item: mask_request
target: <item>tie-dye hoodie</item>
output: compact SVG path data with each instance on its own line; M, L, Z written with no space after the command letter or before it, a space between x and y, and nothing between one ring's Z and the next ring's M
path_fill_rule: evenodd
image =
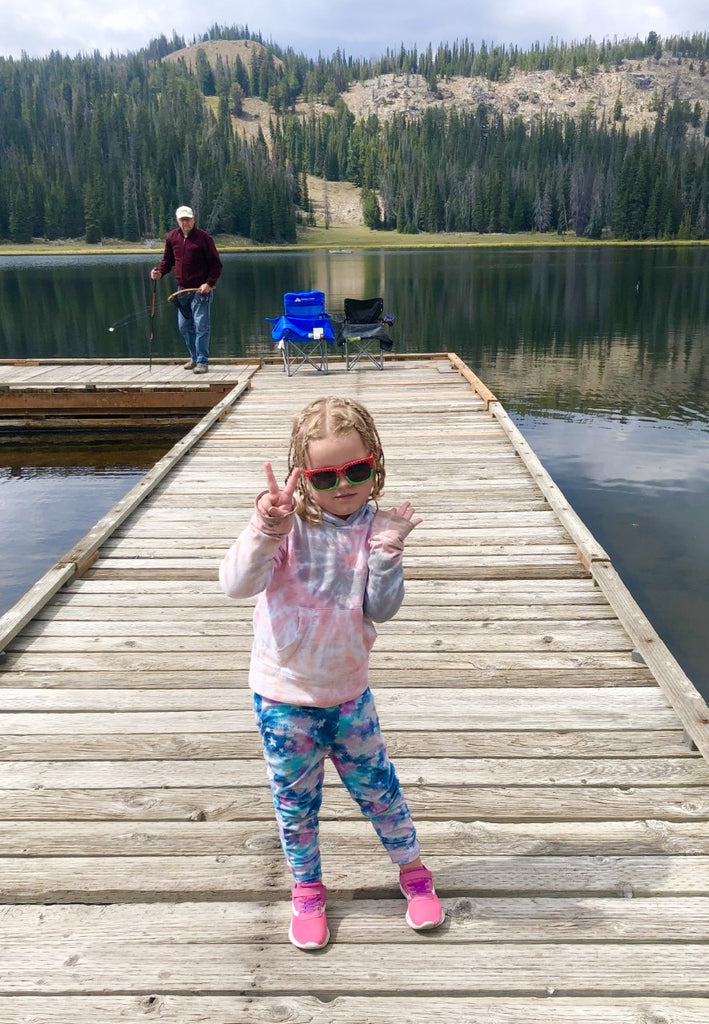
M359 697L367 687L368 655L377 635L373 623L385 621L397 613L404 595L402 556L404 540L412 528L408 520L393 513L376 511L367 503L345 520L324 512L322 523L313 527L296 516L264 516L257 510L222 562L219 575L222 590L231 598L258 597L254 614L254 639L249 677L250 688L265 698L289 704L328 707Z

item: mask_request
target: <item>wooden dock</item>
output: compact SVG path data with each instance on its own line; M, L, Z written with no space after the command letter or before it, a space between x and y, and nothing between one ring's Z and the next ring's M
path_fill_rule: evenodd
M707 1024L709 1006L709 710L632 600L604 552L575 515L495 398L454 355L316 374L307 368L289 380L278 366L241 369L239 385L0 622L0 775L0 1021L4 1024L114 1024L154 1020L166 1024L430 1024ZM291 418L309 400L326 393L350 394L374 412L389 467L384 505L410 498L425 519L406 542L407 600L396 619L380 627L370 672L384 730L448 916L438 931L418 934L407 928L395 871L334 773L327 776L322 833L332 943L317 954L303 954L287 942L290 880L281 854L247 686L251 606L221 596L216 579L219 560L250 514L267 457L283 474Z
M244 360L214 360L207 375L197 375L183 368L185 357L179 360L161 359L149 364L142 360L0 360L0 428L45 427L66 429L67 425L90 428L139 424L147 419L200 418L232 390L238 382Z

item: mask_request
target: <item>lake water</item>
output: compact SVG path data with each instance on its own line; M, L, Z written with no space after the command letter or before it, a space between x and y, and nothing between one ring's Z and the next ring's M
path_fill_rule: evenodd
M0 536L0 615L6 610L101 518L181 436L183 432L147 431L139 433L95 433L69 432L0 434L0 513L2 517Z
M495 392L583 520L607 551L646 615L700 691L709 693L709 246L572 247L546 248L227 254L213 306L213 355L254 356L273 353L266 317L280 314L284 291L323 289L331 311L341 310L344 298L384 295L386 311L395 315L394 335L398 351L457 351ZM171 438L109 440L81 439L60 458L57 453L67 440L27 436L0 439L0 509L2 513L0 605L1 612L92 525L169 446ZM149 269L157 260L156 253L140 256L4 258L0 259L0 357L140 357L148 354L150 292ZM171 279L159 283L152 355L174 356L183 354L167 295L176 287Z

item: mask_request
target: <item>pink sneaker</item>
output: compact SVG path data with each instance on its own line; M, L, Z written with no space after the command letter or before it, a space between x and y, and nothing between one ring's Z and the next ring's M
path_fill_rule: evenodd
M330 936L326 915L327 888L320 882L309 882L295 884L292 889L292 917L289 935L290 941L297 947L304 950L323 948L328 943Z
M433 929L442 923L445 915L436 893L431 872L422 866L414 868L404 869L400 873L399 880L401 892L407 898L408 904L406 916L406 920L410 927L416 930L422 930Z

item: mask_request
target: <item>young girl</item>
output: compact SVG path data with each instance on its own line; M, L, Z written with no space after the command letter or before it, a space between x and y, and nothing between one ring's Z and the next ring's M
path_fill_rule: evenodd
M264 751L282 847L294 878L290 942L302 949L317 949L330 941L326 917L327 890L322 881L318 831L325 758L330 757L347 789L372 823L391 860L400 867L400 889L407 899L406 922L416 930L438 927L444 916L430 873L421 862L415 829L382 737L374 701L367 682L369 652L377 635L373 623L388 620L399 610L403 597L402 553L405 538L420 521L408 500L388 513L376 509L385 481L384 458L378 433L369 412L353 400L331 397L313 401L297 417L291 434L288 481L280 488L269 462L264 464L267 488L258 497L250 523L230 549L220 567L220 584L227 596L240 599L259 594L254 615L254 639L249 680Z

